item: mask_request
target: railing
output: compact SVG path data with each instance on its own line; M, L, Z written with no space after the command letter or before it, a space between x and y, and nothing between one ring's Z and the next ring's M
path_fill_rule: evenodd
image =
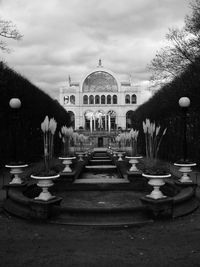
M111 130L110 132L105 130L96 130L91 132L90 130L77 130L78 133L81 133L88 136L92 135L93 136L115 136L119 134L119 131L117 130Z

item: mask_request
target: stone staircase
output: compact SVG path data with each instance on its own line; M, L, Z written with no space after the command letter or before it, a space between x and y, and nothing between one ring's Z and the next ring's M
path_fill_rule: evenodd
M102 151L96 151L85 167L85 170L79 178L75 182L75 184L125 184L130 182L128 180L123 178L118 171L117 167L113 162L106 152Z

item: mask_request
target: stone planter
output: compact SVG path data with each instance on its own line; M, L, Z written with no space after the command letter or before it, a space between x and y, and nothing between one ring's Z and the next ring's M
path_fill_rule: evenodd
M143 172L142 176L148 178L146 179L150 179L149 180L148 184L152 186L153 186L153 190L150 194L145 197L148 197L153 199L157 199L166 198L166 196L160 191L160 187L165 184L165 179L171 177L171 174L161 175L154 175L144 174Z
M139 171L136 165L138 163L138 159L141 159L143 157L141 156L137 156L133 157L129 156L126 156L127 159L129 159L129 163L132 164L131 168L128 170L131 172L139 172Z
M72 170L70 166L72 164L72 160L76 159L76 157L59 157L60 160L62 160L62 162L65 166L65 167L62 172L72 172Z
M182 174L181 178L178 180L182 183L191 183L193 182L190 177L189 174L191 171L192 173L192 168L190 168L196 166L196 163L174 163L174 165L180 167L179 170Z
M14 174L14 177L10 183L8 184L22 184L23 182L20 176L19 176L22 172L23 174L23 169L29 165L25 164L21 164L17 165L17 164L15 165L5 165L5 167L10 168L10 172L13 176Z
M49 187L53 186L53 180L58 178L60 176L58 173L57 175L49 176L41 176L31 175L31 179L32 178L37 180L37 186L43 189L39 196L34 199L37 200L47 201L52 199L55 198L48 190Z
M118 151L120 152L117 152L118 157L118 161L123 161L122 156L123 156L125 152Z
M76 153L79 159L78 160L80 161L84 161L83 156L84 158L85 152L78 152Z

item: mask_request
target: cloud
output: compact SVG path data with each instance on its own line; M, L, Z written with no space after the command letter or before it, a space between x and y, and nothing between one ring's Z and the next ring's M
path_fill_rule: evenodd
M96 67L99 58L102 58L103 65L115 72L123 75L127 75L131 74L134 79L140 81L147 80L149 76L146 67L156 53L164 43L164 39L169 27L183 26L184 21L184 17L188 11L188 0L153 0L149 1L143 0L83 0L67 0L63 1L57 0L36 0L32 1L22 0L0 0L0 17L12 20L17 26L19 30L23 35L23 40L18 42L12 40L8 40L9 45L14 51L10 54L0 54L8 63L11 66L28 78L37 85L54 97L58 94L58 86L64 82L69 74L77 80L85 73Z

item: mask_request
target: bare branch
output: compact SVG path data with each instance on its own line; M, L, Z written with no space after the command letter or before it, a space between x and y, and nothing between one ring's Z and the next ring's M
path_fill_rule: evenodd
M0 19L0 37L6 38L9 39L17 40L21 40L22 36L18 31L16 27L11 21ZM10 49L9 49L7 44L6 41L2 40L0 40L0 49L3 51L10 52Z

